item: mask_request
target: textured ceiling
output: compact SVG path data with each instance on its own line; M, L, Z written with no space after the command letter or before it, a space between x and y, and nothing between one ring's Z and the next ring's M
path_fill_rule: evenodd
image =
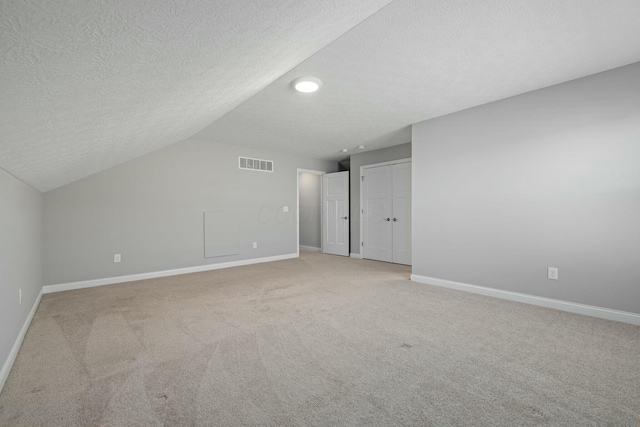
M262 147L326 159L338 159L346 156L338 151L345 146L351 151L361 143L372 149L411 141L409 124L640 61L640 0L459 0L396 0L388 6L308 59L268 87L196 135L202 139L241 145ZM318 77L324 82L321 90L312 96L295 93L288 85L294 78L307 75Z
M0 1L0 166L41 191L47 191L194 135L205 140L278 150L323 159L344 158L338 150L364 144L368 150L410 141L411 123L640 61L640 0L394 0L272 0L268 2L256 0L108 0L88 2L47 2L43 0ZM309 74L325 82L317 94L303 95L290 90L291 79Z
M296 65L387 4L391 0L130 0L72 1L13 0L0 2L0 166L41 191L47 191L189 137L259 91Z

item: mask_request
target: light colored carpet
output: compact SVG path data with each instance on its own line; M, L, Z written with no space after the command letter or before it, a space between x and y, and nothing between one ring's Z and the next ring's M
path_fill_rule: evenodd
M410 282L408 267L307 252L300 259L45 295L0 398L0 424L15 426L266 426L409 425L432 426L638 426L640 403L640 327L479 296Z

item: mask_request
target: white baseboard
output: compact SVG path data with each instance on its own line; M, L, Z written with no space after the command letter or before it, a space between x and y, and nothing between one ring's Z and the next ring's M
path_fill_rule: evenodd
M0 392L1 392L5 384L19 351L32 320L37 310L43 294L42 288L41 290L18 336L0 372Z
M411 274L411 280L417 282L473 293L513 301L579 314L636 325L640 325L640 314L621 311L576 303L531 295L496 289L447 280Z
M72 290L115 284L178 275L221 269L289 259L300 257L297 253L267 257L250 259L198 266L138 274L98 279L61 284L49 285L43 287L43 294Z
M312 251L316 252L320 252L321 250L321 248L317 247L306 246L304 245L300 245L299 248L301 250Z
M361 254L351 253L350 252L350 257L352 258L359 259L363 259Z

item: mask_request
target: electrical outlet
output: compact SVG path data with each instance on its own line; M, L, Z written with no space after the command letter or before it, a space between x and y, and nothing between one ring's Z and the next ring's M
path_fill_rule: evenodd
M558 280L558 268L552 267L548 267L548 279L553 280Z
M19 303L21 306L22 302L22 290L23 289L19 288Z
M257 242L253 242L253 248L256 249L257 247Z
M120 263L121 261L121 254L114 254L114 263Z

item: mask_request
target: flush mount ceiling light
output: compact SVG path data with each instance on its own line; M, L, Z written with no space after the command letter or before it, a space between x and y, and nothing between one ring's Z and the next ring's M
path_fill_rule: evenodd
M361 150L366 148L365 147L364 145L359 145L357 148Z
M344 153L348 152L348 149L344 148L340 151Z
M304 93L312 93L318 90L322 86L322 82L318 79L314 77L301 77L292 81L292 86L296 91Z

